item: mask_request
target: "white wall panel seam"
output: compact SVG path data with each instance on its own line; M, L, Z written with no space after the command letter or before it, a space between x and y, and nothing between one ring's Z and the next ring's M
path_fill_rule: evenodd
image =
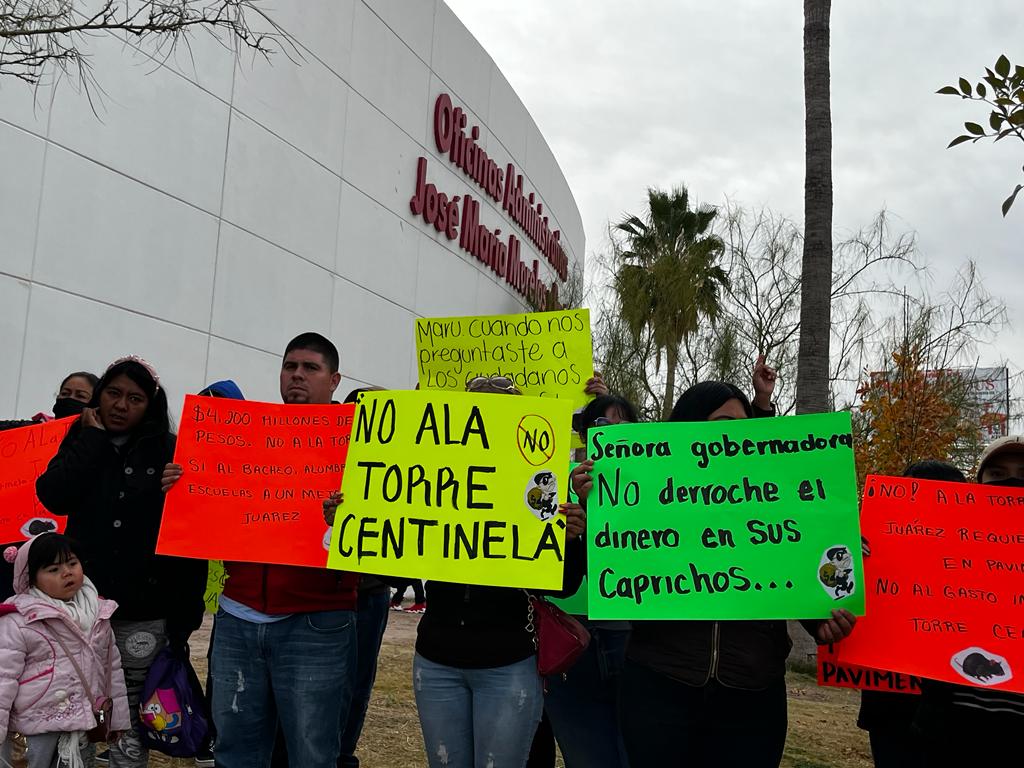
M326 267L283 246L278 243L227 220L222 220L222 223L239 230L283 252L293 256L333 277L337 277L344 281L378 297L388 303L414 314L414 310L396 301L331 270Z
M65 295L113 309L179 329L207 336L211 339L215 339L251 350L276 357L280 355L280 350L272 350L257 346L196 327L134 309L124 307L118 304L91 296L82 294L42 282L34 282L33 284L59 294ZM0 277L8 277L19 282L27 282L22 278L0 271Z
M53 110L48 108L47 114L46 137L40 137L43 141L43 156L40 173L40 185L39 194L36 205L36 218L32 246L32 256L29 273L28 287L29 287L26 305L21 352L18 369L19 373L23 370L26 350L28 343L28 337L29 321L33 291L34 276L38 246L43 196L45 192L46 169L50 143L48 139ZM19 412L20 405L21 385L23 376L19 375L15 393L15 413ZM27 131L23 131L32 135L37 135ZM11 126L17 129L22 130L16 126Z
M112 167L92 157L51 139L45 139L48 147L52 146L76 156L104 169L136 183L198 211L216 218L216 213L208 210L203 207L169 192L151 183L138 178L130 174ZM6 123L17 128L14 124Z
M347 85L351 86L348 80L341 74L334 69L316 53L311 50L304 44L293 37L292 42L304 52L324 66L330 72ZM349 47L351 50L352 32L354 25L354 13L353 18L349 24ZM293 59L282 51L281 55L288 59L294 64L296 64ZM300 53L300 57L304 59L304 55Z
M204 382L209 378L210 359L212 340L213 318L216 301L216 290L221 241L221 235L224 224L223 213L226 188L228 157L234 109L232 109L237 73L237 65L232 68L232 79L230 100L228 112L228 122L224 146L224 156L221 177L221 189L217 219L217 234L214 255L213 274L210 295L210 310L207 331L207 352L204 367Z
M369 4L362 2L366 9L378 19L414 56L430 69L432 62L424 60L400 34L379 14ZM435 12L432 21L432 26L436 21L436 3L435 5ZM434 38L432 33L431 40L431 54L432 54ZM353 20L353 30L355 25Z
M231 111L236 112L240 115L283 143L320 167L331 175L339 179L342 179L341 173L337 170L333 169L326 165L321 161L293 143L289 140L251 116L241 109L231 104Z

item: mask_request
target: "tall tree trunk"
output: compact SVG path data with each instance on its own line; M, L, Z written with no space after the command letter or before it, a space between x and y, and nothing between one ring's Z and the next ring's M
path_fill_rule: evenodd
M679 343L666 347L666 360L667 364L665 393L663 401L663 412L662 417L664 421L668 421L675 403L676 371L679 360Z
M830 34L830 0L804 0L805 176L805 232L801 286L801 307L796 398L797 413L820 413L829 410L829 388L832 256L832 218L833 200L831 158L832 151L829 54ZM797 622L790 622L789 627L794 644L789 659L790 665L801 668L813 663L816 650L815 643Z
M832 149L829 54L830 34L830 0L804 0L805 170L805 232L801 289L801 318L796 397L797 413L819 413L829 410L829 390L832 254L832 220L833 198L831 161Z

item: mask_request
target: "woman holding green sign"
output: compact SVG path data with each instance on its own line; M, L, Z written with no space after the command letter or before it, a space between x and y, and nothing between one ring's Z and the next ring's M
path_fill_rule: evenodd
M559 603L559 607L575 615L590 631L591 641L585 652L565 674L548 678L545 702L545 712L550 720L566 768L627 768L628 764L618 722L618 699L619 679L625 659L625 651L630 633L629 621L592 621L587 619L587 587L585 581L576 596L576 604ZM592 428L640 421L635 408L628 400L605 391L576 414L574 426L583 444L587 444L587 432Z
M671 766L730 768L776 768L781 763L787 730L785 664L791 645L785 621L634 621L620 691L620 722L631 768L664 768ZM733 384L711 381L695 384L679 398L670 417L670 422L721 421L774 415L773 395L776 375L760 357L754 371L754 403ZM836 642L851 633L856 618L846 611L833 611L833 619L804 623L819 643ZM580 500L585 500L593 485L591 460L579 465L572 480Z

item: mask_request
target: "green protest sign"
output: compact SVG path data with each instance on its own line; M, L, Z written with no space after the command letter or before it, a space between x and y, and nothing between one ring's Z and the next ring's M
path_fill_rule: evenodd
M587 581L585 577L577 592L572 596L560 599L556 598L549 598L551 602L567 613L579 616L586 616L588 611L587 604ZM573 490L571 481L566 484L567 490L566 496L569 503L579 503L579 499ZM570 473L577 466L579 462L570 462Z
M588 433L588 456L595 460L595 483L588 499L588 544L589 616L594 619L747 619L826 618L837 607L864 614L863 575L850 415L841 413L735 421L622 425L591 429Z
M576 616L588 616L588 582L585 576L577 592L572 596L565 598L548 598L552 603L568 614Z

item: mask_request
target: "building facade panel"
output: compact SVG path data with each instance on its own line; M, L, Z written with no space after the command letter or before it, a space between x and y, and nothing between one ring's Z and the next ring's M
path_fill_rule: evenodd
M0 228L3 258L0 264L0 272L13 277L29 278L31 274L38 220L39 204L42 188L46 147L44 140L13 125L0 123L0 166L4 169L3 174L8 180L4 187L11 191L2 198L0 206Z
M200 330L208 329L217 241L217 219L210 214L59 147L50 146L47 159L32 280L37 283Z
M16 82L0 87L0 160L18 173L0 176L1 224L6 234L0 252L0 354L13 363L0 387L0 416L28 415L51 406L56 384L72 368L97 370L126 352L144 355L156 365L174 402L214 379L234 377L249 397L276 400L279 352L290 337L307 329L331 335L342 351L343 393L362 384L409 388L415 381L413 322L417 316L510 313L547 303L572 268L583 268L584 240L579 212L553 154L523 104L486 52L442 0L396 3L379 0L306 0L267 3L264 9L294 38L295 55L275 54L268 63L246 51L239 59L205 34L172 52L139 51L116 40L96 39L96 77L107 96L95 104L67 81L35 93Z

